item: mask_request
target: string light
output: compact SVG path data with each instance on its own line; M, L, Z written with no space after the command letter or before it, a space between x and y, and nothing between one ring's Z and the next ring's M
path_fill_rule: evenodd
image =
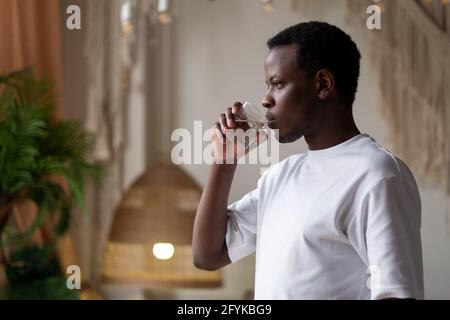
M269 14L273 13L274 9L274 7L273 0L260 0L263 5L264 11Z
M133 31L134 27L132 20L132 5L131 1L126 1L122 6L121 8L120 15L122 30L122 34L126 37L128 37L131 33Z
M172 18L170 14L170 1L168 0L158 0L158 19L160 23L164 25L172 22Z
M132 0L127 0L123 5L121 10L121 14L122 30L124 35L127 36L133 31L134 27L132 20ZM168 24L172 22L172 17L170 13L170 0L157 0L157 14L158 20L162 25ZM266 13L271 14L274 12L274 0L260 0ZM372 0L380 7L382 14L386 10L384 2L379 0ZM429 6L432 4L433 0L422 0L425 5ZM442 4L445 6L450 4L450 0L441 0ZM210 0L208 1L212 2L215 0Z
M385 12L385 3L384 5L383 1L377 0L372 1L380 8L380 12L383 13Z

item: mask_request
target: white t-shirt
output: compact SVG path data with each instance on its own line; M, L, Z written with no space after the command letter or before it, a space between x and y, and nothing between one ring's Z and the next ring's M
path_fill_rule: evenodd
M267 170L258 182L257 188L229 206L226 242L232 263L256 251L255 299L341 299L424 298L422 257L420 229L421 225L421 200L414 177L406 165L366 134L360 134L350 139L330 148L293 155Z

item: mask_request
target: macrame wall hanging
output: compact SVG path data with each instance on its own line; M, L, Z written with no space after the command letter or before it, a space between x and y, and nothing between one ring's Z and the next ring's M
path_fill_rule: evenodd
M103 251L112 221L115 208L126 186L125 175L126 151L128 146L127 121L131 105L130 98L138 96L139 101L144 100L145 93L143 83L146 70L144 63L146 56L146 33L147 15L155 1L102 0L86 1L86 23L84 48L87 66L87 96L86 127L95 137L95 151L92 157L106 166L107 174L101 188L94 190L89 206L89 223L78 221L78 233L75 237L81 253L80 259L83 264L84 270L91 283L95 285L99 278Z
M390 125L394 152L407 163L421 182L427 185L443 187L450 195L450 3L446 0L387 0L381 1L359 0L347 0L349 11L348 22L357 29L362 30L370 43L372 60L380 71L381 111ZM381 30L370 30L365 26L368 17L367 8L375 3L381 7Z

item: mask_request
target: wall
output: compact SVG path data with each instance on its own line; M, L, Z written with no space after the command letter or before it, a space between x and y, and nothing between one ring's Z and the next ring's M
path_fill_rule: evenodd
M173 117L174 128L188 128L192 133L194 120L202 120L204 128L211 126L221 112L235 101L249 100L259 104L265 91L263 64L267 50L265 46L266 40L280 30L299 21L313 20L323 20L341 27L349 33L359 45L363 58L359 90L354 108L354 115L360 131L370 134L382 145L390 149L388 129L386 122L379 113L377 108L379 91L377 70L370 63L367 45L362 37L345 23L345 0L327 1L311 1L306 5L299 1L275 1L275 12L271 15L266 14L258 0L230 0L224 1L174 0L173 47ZM427 298L450 298L450 243L449 210L445 203L449 203L450 199L440 190L427 187L419 183L423 209L423 220L422 231L426 294ZM254 267L254 255L224 269L226 282L225 288L213 290L179 290L177 297L182 298L241 298L246 290L253 287ZM256 186L256 181L259 176L259 166L244 165L238 168L229 201L237 200ZM208 165L185 165L184 168L196 178L203 186L207 180ZM280 147L282 159L293 153L305 152L307 146L303 140Z

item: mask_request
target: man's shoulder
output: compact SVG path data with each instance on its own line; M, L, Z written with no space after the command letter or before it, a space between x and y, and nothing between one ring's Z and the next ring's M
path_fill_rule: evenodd
M393 177L405 178L414 180L412 173L406 164L392 152L376 143L375 145L358 155L358 161L369 178L373 180L380 180Z

